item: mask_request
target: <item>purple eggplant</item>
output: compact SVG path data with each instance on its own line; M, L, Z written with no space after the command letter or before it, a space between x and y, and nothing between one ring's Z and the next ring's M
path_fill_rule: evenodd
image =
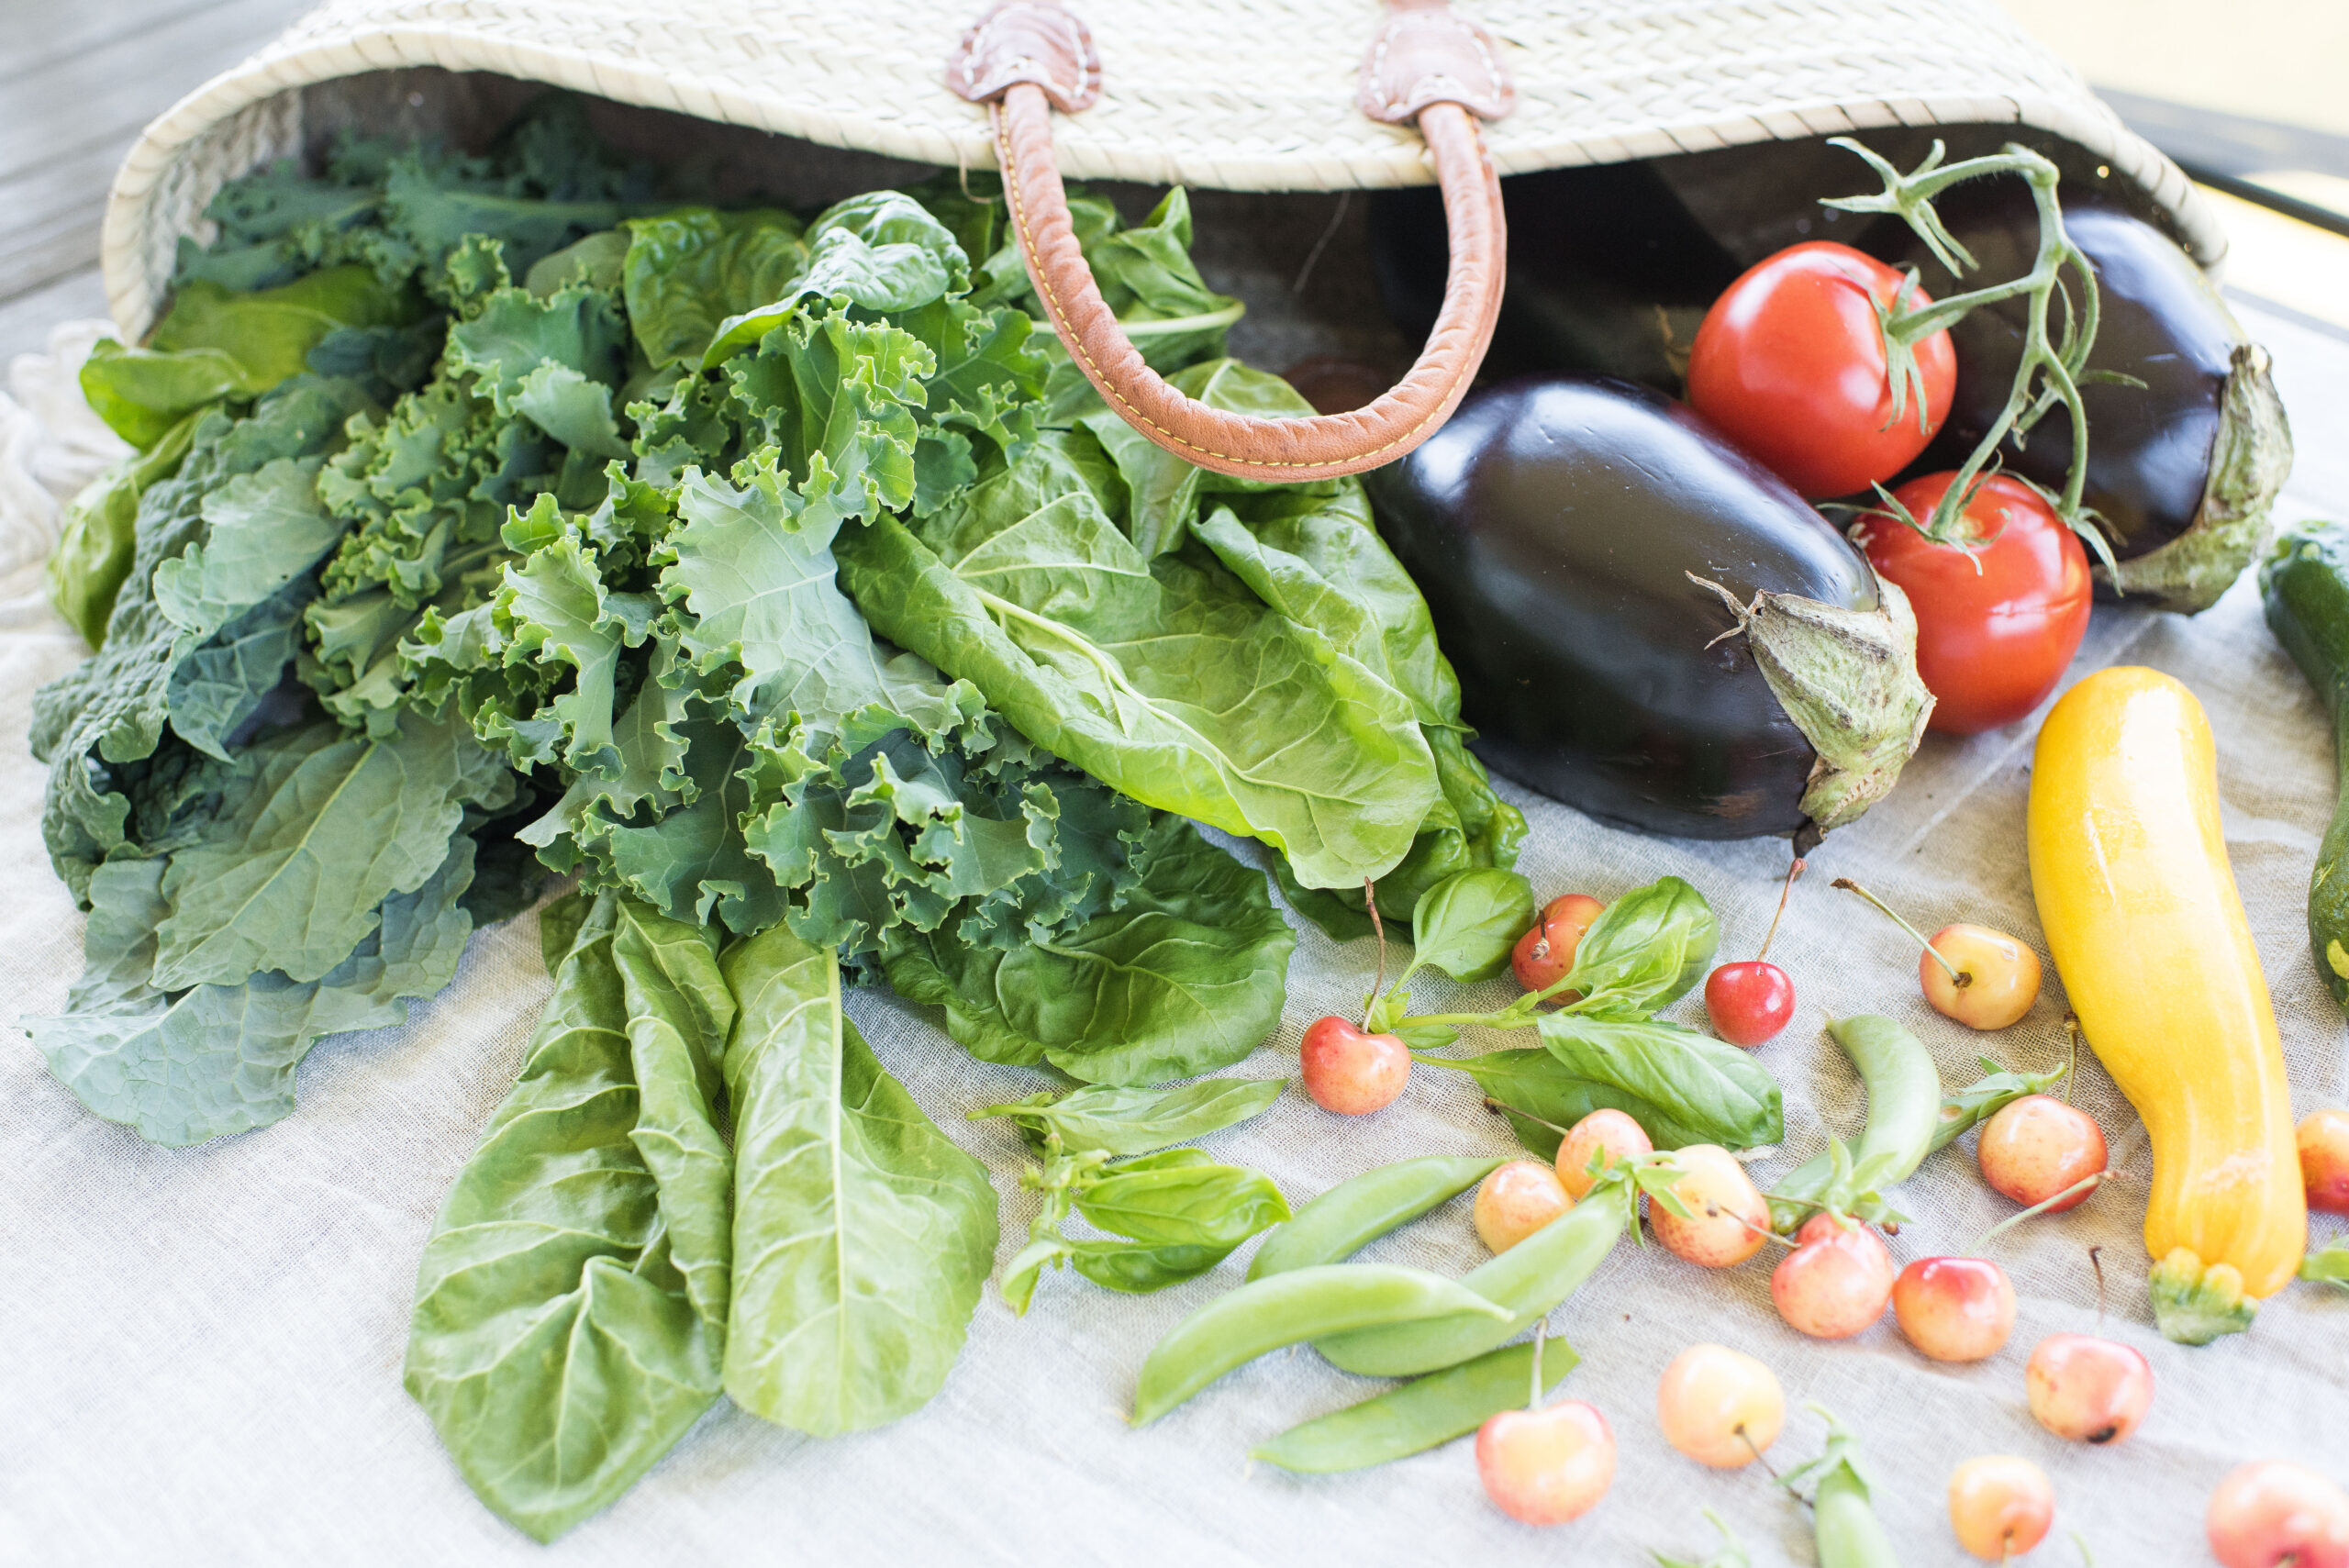
M1624 381L1552 376L1510 381L1470 397L1442 429L1403 460L1366 476L1381 531L1420 587L1463 686L1464 716L1481 733L1476 749L1497 772L1609 823L1654 833L1709 839L1814 833L1850 819L1887 787L1914 746L1931 703L1914 672L1914 623L1898 589L1880 584L1863 555L1798 495L1682 405Z
M2085 503L2106 523L2126 598L2189 612L2207 607L2263 550L2270 533L2269 510L2292 465L2291 439L2264 348L2250 342L2200 269L2159 228L2115 206L2065 191L2065 228L2098 272L2101 318L2087 369L2133 378L2143 385L2094 378L2083 385L2089 433ZM1959 284L1902 223L1883 221L1860 240L1861 247L1897 265L1916 265L1925 290L1938 297L2028 272L2038 247L2038 217L2026 185L2013 179L1957 186L1934 204L1947 228L1981 265ZM1996 419L2009 395L2025 328L2024 302L2018 298L1976 309L1951 329L1957 358L1957 388L1950 417L1918 465L1920 473L1956 467ZM2074 453L2070 425L2058 412L2001 453L2007 469L2051 489L2063 486ZM2099 596L2113 597L2111 573L2098 567Z

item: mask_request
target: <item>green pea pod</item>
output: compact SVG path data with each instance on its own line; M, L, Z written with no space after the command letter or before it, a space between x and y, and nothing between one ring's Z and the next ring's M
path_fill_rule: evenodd
M1507 1315L1498 1321L1468 1311L1316 1338L1316 1350L1340 1369L1364 1375L1410 1376L1452 1366L1495 1348L1530 1328L1574 1293L1604 1259L1630 1224L1633 1195L1628 1181L1602 1182L1563 1217L1465 1275L1460 1283L1483 1301L1498 1304Z
M1364 1469L1406 1457L1474 1431L1490 1416L1524 1405L1531 1388L1534 1347L1531 1342L1508 1346L1391 1389L1359 1403L1299 1424L1252 1451L1250 1456L1297 1473L1325 1473ZM1551 1338L1545 1344L1542 1364L1544 1394L1555 1386L1579 1361L1564 1341Z
M1206 1304L1166 1335L1148 1355L1139 1374L1133 1424L1144 1425L1163 1416L1227 1373L1264 1353L1318 1337L1434 1318L1480 1318L1495 1324L1508 1319L1508 1312L1461 1284L1422 1270L1389 1265L1346 1264L1307 1267L1249 1283Z
M1848 1429L1822 1407L1814 1404L1809 1407L1829 1420L1829 1434L1824 1452L1817 1459L1789 1473L1781 1482L1790 1492L1806 1480L1815 1483L1811 1502L1819 1568L1898 1568L1898 1559L1888 1536L1874 1510L1869 1485L1858 1467L1857 1443Z
M1435 1157L1410 1159L1380 1166L1346 1181L1308 1201L1287 1223L1272 1231L1252 1259L1247 1275L1249 1281L1300 1268L1339 1262L1369 1242L1425 1214L1477 1183L1504 1162L1499 1158Z
M1787 1175L1773 1188L1773 1225L1781 1231L1791 1231L1821 1205L1875 1218L1890 1214L1877 1195L1880 1190L1908 1178L1931 1150L1943 1108L1937 1068L1920 1040L1890 1018L1865 1015L1831 1021L1828 1030L1857 1069L1867 1092L1867 1121L1858 1146L1849 1153L1849 1175L1838 1177L1832 1147Z

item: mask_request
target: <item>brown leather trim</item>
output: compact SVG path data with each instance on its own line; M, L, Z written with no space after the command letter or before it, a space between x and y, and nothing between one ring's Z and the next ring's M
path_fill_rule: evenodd
M1453 102L1431 103L1418 117L1443 195L1450 238L1450 268L1444 302L1426 347L1401 383L1366 406L1347 413L1286 418L1252 417L1209 407L1174 390L1143 362L1099 294L1074 233L1052 149L1050 101L1041 86L1015 83L992 107L1011 219L1040 299L1067 351L1111 407L1152 441L1199 466L1236 476L1298 483L1360 472L1398 459L1441 427L1464 395L1489 343L1500 303L1506 228L1497 175L1472 115Z
M1372 42L1358 77L1357 103L1364 116L1386 123L1410 123L1431 103L1453 102L1487 121L1507 116L1514 106L1514 84L1500 62L1498 46L1484 28L1450 11L1444 0L1390 0L1387 17Z
M946 82L951 90L972 103L987 103L1000 97L1014 83L1037 85L1061 113L1077 113L1090 106L1099 96L1102 72L1099 58L1084 21L1053 0L999 0L965 34L947 62Z

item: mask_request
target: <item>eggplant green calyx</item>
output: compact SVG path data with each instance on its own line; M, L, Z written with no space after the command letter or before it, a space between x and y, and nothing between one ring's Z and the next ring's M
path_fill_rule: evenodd
M1758 593L1745 605L1721 584L1689 573L1689 580L1718 594L1739 622L1729 635L1743 632L1773 695L1818 754L1799 805L1820 833L1854 821L1891 789L1920 743L1935 702L1916 669L1916 617L1899 586L1878 577L1879 608L1859 611L1789 594Z
M2285 409L2273 384L2269 352L2255 343L2240 343L2232 350L2203 499L2188 529L2159 549L2125 562L2098 565L2095 572L2124 595L2142 595L2158 607L2189 615L2209 608L2267 546L2273 532L2272 507L2293 466L2294 446Z
M2203 1345L2225 1334L2246 1331L2254 1321L2258 1303L2243 1294L2241 1272L2226 1262L2206 1265L2192 1250L2182 1247L2173 1249L2151 1270L2149 1286L2156 1324L2165 1338L2182 1344Z

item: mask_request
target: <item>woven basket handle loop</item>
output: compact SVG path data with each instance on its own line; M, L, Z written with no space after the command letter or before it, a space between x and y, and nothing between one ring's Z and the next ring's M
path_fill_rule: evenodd
M1504 278L1505 223L1497 175L1475 118L1507 113L1513 95L1488 35L1446 11L1442 0L1395 0L1364 63L1359 102L1374 118L1417 125L1431 156L1449 228L1450 260L1445 298L1426 346L1400 383L1364 406L1347 413L1282 418L1253 417L1211 407L1176 392L1144 362L1103 299L1074 233L1052 140L1051 111L1078 112L1097 98L1101 69L1085 25L1053 0L1001 0L967 34L948 66L948 85L968 100L989 104L1011 218L1031 279L1060 339L1108 404L1150 440L1201 467L1236 476L1275 482L1304 482L1361 472L1398 459L1439 428L1464 395L1491 340Z

